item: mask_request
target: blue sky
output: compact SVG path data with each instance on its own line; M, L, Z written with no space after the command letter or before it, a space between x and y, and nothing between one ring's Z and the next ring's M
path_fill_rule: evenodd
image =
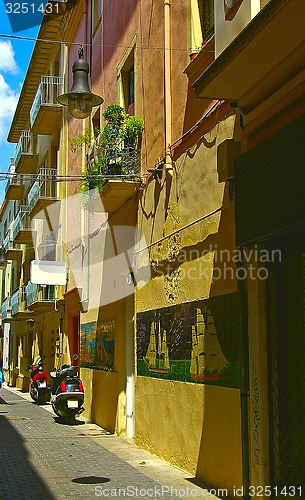
M0 36L0 100L1 104L0 109L0 172L7 172L10 162L10 158L14 156L15 144L11 144L7 142L7 137L17 103L34 45L34 42L25 40L16 40ZM36 38L39 29L39 26L26 30L13 33L5 10L4 2L0 0L0 35L11 35L23 37ZM4 180L0 180L0 203L2 203L4 192Z

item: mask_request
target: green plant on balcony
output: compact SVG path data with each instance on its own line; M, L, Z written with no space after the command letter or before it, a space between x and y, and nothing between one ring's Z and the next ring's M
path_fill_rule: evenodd
M85 145L89 146L93 138L94 137L92 132L88 129L83 133L85 134L81 134L75 138L70 139L70 144L72 152L76 152L78 148L83 147L81 146Z
M143 119L135 116L126 115L125 125L123 128L123 135L124 139L125 147L131 147L136 148L138 145L138 141L143 131Z
M107 179L113 177L121 177L129 175L135 175L136 170L135 166L138 157L136 153L138 152L141 135L143 131L143 119L135 116L129 116L121 106L114 104L106 108L103 117L106 122L103 128L98 131L98 135L95 141L95 153L93 159L87 162L81 183L80 191L83 192L96 188L101 192ZM83 146L90 146L94 138L93 133L88 130L70 141L72 152Z

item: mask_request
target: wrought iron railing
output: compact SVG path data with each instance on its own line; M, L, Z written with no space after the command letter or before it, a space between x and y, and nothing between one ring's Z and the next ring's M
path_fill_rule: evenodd
M6 319L7 318L11 318L11 300L8 296L7 298L3 300L1 307L2 320Z
M14 158L14 164L16 168L22 154L36 154L37 146L37 136L32 134L29 130L22 130L20 136L19 140L16 147Z
M53 302L56 300L55 293L55 285L49 285L43 286L35 284L29 282L26 286L26 301L28 306L34 303L39 301L44 302Z
M34 123L40 108L43 105L57 105L57 96L62 93L63 85L63 77L55 76L42 76L30 111L30 122L32 127Z
M11 228L6 234L3 241L3 246L5 251L12 250L16 250L20 249L20 245L14 242L13 234Z
M31 225L30 212L29 206L25 205L20 205L18 213L17 211L16 217L12 225L12 235L13 239L15 239L20 230L27 230L31 229Z
M128 145L122 140L115 141L115 139L112 144L103 151L103 159L107 159L103 163L100 174L106 179L110 179L121 178L125 179L139 177L141 173L141 150L129 145ZM89 171L98 163L99 157L99 145L100 137L97 137L90 149L87 155L87 170Z
M45 168L41 168L38 172L35 180L28 194L28 203L30 211L32 210L37 201L41 198L51 200L57 200L57 185L56 178L58 173L57 169Z
M11 163L8 170L7 174L7 178L5 184L4 191L5 189L5 195L6 195L10 186L21 186L23 185L24 177L22 174L16 174L15 171L16 167L15 166L14 158L11 158Z
M23 304L25 297L25 291L23 286L19 286L13 293L11 299L11 309L12 315L13 315L24 310L23 308Z

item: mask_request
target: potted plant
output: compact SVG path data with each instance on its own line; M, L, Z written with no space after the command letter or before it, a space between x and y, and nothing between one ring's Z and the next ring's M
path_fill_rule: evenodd
M137 143L143 131L143 119L138 117L134 116L127 115L125 121L123 129L123 135L125 147L130 147L137 148Z
M194 48L190 48L190 52L189 57L191 61L194 60L201 50L203 50L206 45L207 45L208 41L207 40L203 40L205 41L202 41L201 46L196 47Z

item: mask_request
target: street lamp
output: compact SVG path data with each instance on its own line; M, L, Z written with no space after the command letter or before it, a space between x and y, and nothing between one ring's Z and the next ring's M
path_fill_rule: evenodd
M4 247L1 244L0 251L0 270L4 270L5 269L7 265L7 261Z
M83 47L81 46L78 52L79 57L73 64L72 70L73 74L73 83L70 91L57 97L57 101L61 104L67 106L70 114L77 119L83 119L89 116L93 107L102 104L104 100L103 98L91 92L88 81L89 67L88 62L84 59L83 52Z

